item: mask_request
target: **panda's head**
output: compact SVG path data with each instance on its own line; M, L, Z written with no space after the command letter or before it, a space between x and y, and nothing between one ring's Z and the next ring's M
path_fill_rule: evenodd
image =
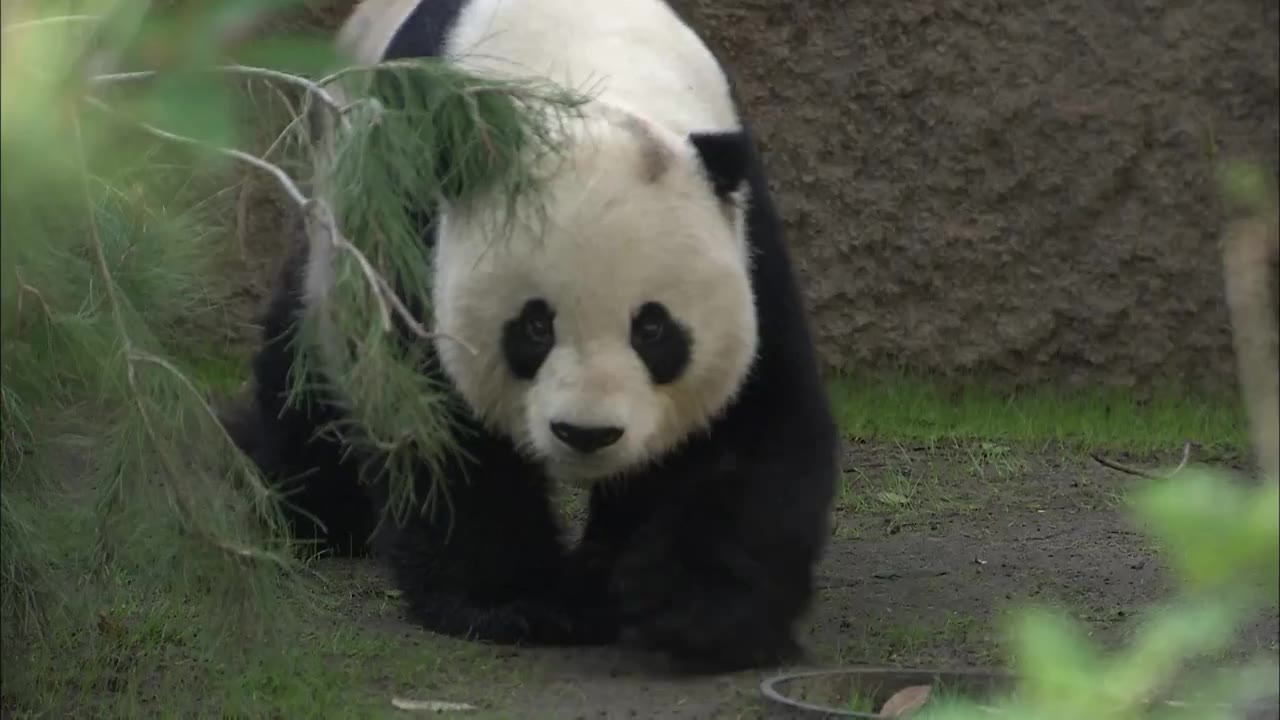
M511 436L526 453L545 463L551 477L579 483L610 479L657 458L709 423L737 394L755 358L758 334L744 226L746 141L740 132L678 136L617 109L591 115L536 196L542 218L493 237L493 221L476 202L447 213L439 226L433 294L442 363L463 397L488 424Z

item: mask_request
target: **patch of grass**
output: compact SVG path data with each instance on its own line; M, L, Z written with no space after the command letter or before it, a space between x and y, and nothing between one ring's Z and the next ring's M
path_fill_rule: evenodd
M887 517L891 527L901 525L922 514L937 510L946 500L934 483L935 476L927 473L917 473L909 466L893 465L873 479L855 468L853 474L858 477L857 484L863 493L852 495L851 510Z
M875 716L880 707L888 701L884 696L888 695L889 688L883 687L878 683L870 688L856 688L850 695L844 706L845 711ZM930 698L923 712L966 697L965 693L960 689L939 681L931 684ZM898 688L899 692L904 688Z
M71 716L91 710L97 717L129 717L144 714L165 717L285 717L334 718L391 716L393 696L464 701L481 707L519 683L519 676L490 667L497 660L494 651L481 645L452 645L432 637L421 643L410 636L355 626L340 614L317 614L314 625L326 630L298 634L293 645L271 653L249 650L216 664L192 647L202 628L178 608L147 608L134 625L114 627L112 637L96 639L92 651L78 653L74 665L64 656L42 655L24 658L43 670L42 702L38 708L14 708L11 717Z
M468 702L480 707L500 702L528 678L504 664L496 648L436 636L404 625L399 619L399 604L370 563L361 563L357 575L336 571L333 562L319 562L311 594L293 593L273 608L276 625L264 634L251 624L239 629L214 622L211 616L228 612L224 598L178 584L159 594L124 571L95 575L89 567L93 548L81 547L92 517L84 512L46 507L35 528L64 565L40 589L66 599L45 616L40 643L19 635L5 636L5 717L277 717L334 718L394 716L393 696ZM139 539L140 543L173 544L171 538ZM165 562L180 574L182 563Z
M834 662L838 665L881 664L917 666L948 657L953 649L963 647L978 651L991 643L983 638L986 627L974 616L959 612L946 612L943 617L909 619L899 623L885 622L868 623L862 630L860 641L834 649Z
M226 394L234 392L252 373L246 358L218 352L191 359L188 364L193 382L203 389L217 393Z
M836 499L837 535L843 539L861 537L871 524L880 525L890 534L935 515L967 512L988 504L993 497L1003 496L1001 481L1029 470L1028 463L1015 452L988 442L973 447L931 448L924 452L910 450L899 443L894 446L863 448L854 462L844 470Z
M1243 411L1235 394L1215 398L1172 390L1145 398L1120 388L1095 388L1071 391L1048 387L1002 392L974 382L959 383L901 373L872 373L840 377L830 384L830 392L838 421L847 435L862 439L932 443L946 440L981 441L1040 446L1048 443L1147 452L1175 450L1189 439L1207 448L1236 451L1248 446Z
M843 709L849 712L862 713L870 714L876 712L877 706L875 694L858 689L849 696Z
M1026 458L1021 456L1008 445L990 441L981 441L963 448L969 475L985 482L992 482L1004 480L1029 472L1030 466Z

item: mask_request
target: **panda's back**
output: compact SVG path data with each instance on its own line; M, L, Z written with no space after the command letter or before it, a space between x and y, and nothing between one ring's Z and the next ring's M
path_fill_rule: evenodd
M738 128L739 123L727 80L710 50L663 0L363 0L339 33L339 47L358 64L370 64L386 59L421 57L447 57L464 67L489 74L546 78L638 113L680 134L701 130Z

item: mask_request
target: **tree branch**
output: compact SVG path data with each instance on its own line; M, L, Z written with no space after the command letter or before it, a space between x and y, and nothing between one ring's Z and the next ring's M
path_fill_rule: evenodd
M323 83L318 83L297 75L264 68L234 64L205 67L206 72L218 72L260 77L275 80L304 89L311 96L317 99L329 109L343 124L344 130L350 126L342 111L342 107L331 94L323 88ZM156 76L159 72L149 70L99 75L93 77L89 80L96 84L111 84L150 79Z
M1128 474L1144 478L1161 480L1170 479L1185 468L1188 462L1192 445L1192 441L1188 440L1184 443L1181 461L1175 469L1163 475L1156 474L1148 471L1130 467L1107 459L1095 452L1090 454L1091 458L1100 464L1111 469Z
M53 16L24 21L15 22L4 26L0 31L4 33L47 25L81 22L100 22L103 18L97 15L78 14L74 15Z
M235 444L215 411L187 375L167 360L147 352L139 350L130 350L128 357L131 362L143 362L152 364L165 370L183 385L196 400L204 411L219 429L223 438L231 445ZM254 493L260 501L268 500L274 497L272 491L260 482L256 476L251 476L251 483Z
M277 165L240 150L221 147L166 131L144 122L133 120L122 115L100 100L91 97L84 99L87 103L103 112L130 123L158 138L207 150L251 165L272 175L308 221L308 235L317 229L325 234L335 248L352 254L372 288L379 306L382 327L386 331L392 331L390 316L393 309L416 336L428 340L436 338L448 339L457 343L473 355L478 351L463 339L438 331L429 331L415 319L384 278L379 274L363 252L340 234L331 210L325 202L306 196L289 175ZM312 219L319 222L318 229L311 223Z

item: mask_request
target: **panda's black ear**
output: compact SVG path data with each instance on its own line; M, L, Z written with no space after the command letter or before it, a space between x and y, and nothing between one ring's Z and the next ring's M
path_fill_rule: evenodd
M726 200L728 195L738 189L746 179L750 156L749 139L744 131L717 131L715 132L693 132L689 137L691 142L697 150L718 197Z

